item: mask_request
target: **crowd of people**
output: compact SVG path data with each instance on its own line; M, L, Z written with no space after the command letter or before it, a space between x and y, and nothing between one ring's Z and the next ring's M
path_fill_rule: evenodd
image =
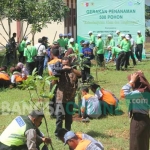
M90 41L80 41L81 50L70 33L66 35L59 34L59 39L51 45L48 44L48 37L43 37L38 39L38 43L34 46L31 45L31 41L25 36L18 47L19 54L19 63L14 67L9 68L12 74L11 78L7 73L7 66L0 68L0 81L1 87L7 87L10 85L14 87L18 84L27 79L29 74L30 76L34 68L37 68L37 74L43 77L43 70L47 68L49 76L55 76L60 79L51 81L50 90L56 83L57 85L54 96L49 105L50 116L56 118L56 123L55 136L60 139L72 149L81 150L81 149L90 150L93 148L98 150L102 150L105 148L102 144L86 134L80 133L75 133L71 131L72 119L76 93L78 86L78 78L82 79L83 86L80 91L81 91L82 98L78 107L78 111L79 111L83 121L87 122L91 119L97 119L108 114L115 115L115 110L119 101L114 94L98 85L97 83L91 83L87 86L84 85L90 75L91 60L95 58L95 59L99 67L105 67L105 62L115 61L116 65L116 70L121 70L123 66L127 69L129 62L129 56L131 56L134 65L136 65L136 61L134 57L134 47L135 49L135 53L138 61L142 61L142 52L144 41L140 31L137 32L137 39L135 43L131 35L123 35L120 31L116 31L118 38L118 43L116 45L111 34L109 34L107 39L104 43L101 33L97 35L97 41L91 30L89 31ZM149 111L150 99L150 85L142 72L140 71L128 76L129 82L123 87L119 95L123 98L130 99L130 105L129 112L132 119L130 129L131 127L130 136L130 150L149 150L150 121L148 111ZM37 135L41 142L50 143L50 139L43 136L38 129L44 114L38 111L34 111L27 116L17 116L2 134L0 140L0 149L3 148L3 150L10 148L15 149L23 149L27 147L27 149L38 149L39 145L36 135ZM84 65L81 71L76 65L76 64L80 56L83 60ZM15 52L11 45L12 38L7 45L7 51ZM146 103L140 103L134 99L141 99L141 96L149 101ZM7 53L7 65L11 64L11 54ZM109 52L106 61L104 57L105 50ZM10 130L17 124L19 126L15 130ZM63 129L63 119L65 122L65 129ZM94 93L90 94L89 90L90 90ZM16 37L14 33L12 37ZM82 54L78 54L80 50ZM24 142L19 139L22 138Z

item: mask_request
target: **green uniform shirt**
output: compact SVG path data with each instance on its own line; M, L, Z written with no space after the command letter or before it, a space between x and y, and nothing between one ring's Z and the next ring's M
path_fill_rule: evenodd
M128 42L125 38L124 41L123 39L120 46L123 51L128 52L130 50L131 46L131 43L128 39Z
M116 47L112 47L112 54L116 56L117 55L122 51L120 48Z
M66 47L68 44L69 39L68 38L64 38L65 44Z
M23 52L26 46L26 42L23 40L22 41L19 45L19 49L18 47L19 52Z
M118 45L120 45L122 40L121 34L119 34L118 39Z
M145 41L143 36L137 36L136 43L139 44L143 44Z
M79 51L79 47L77 43L74 43L74 45L70 44L69 44L68 48L72 48L75 53L78 53Z
M70 44L70 39L68 39L68 47Z
M106 49L110 44L110 40L109 42L108 37L105 41L105 45Z
M26 56L26 61L29 62L34 62L33 57L37 55L37 51L35 47L30 45L29 45L25 48L24 53L25 58Z
M59 46L65 48L66 44L65 40L62 38L58 39L57 41L59 44Z
M109 45L109 46L114 47L115 45L115 41L112 39L111 38Z
M97 54L104 54L104 43L102 39L100 39L102 38L98 39L96 44L97 50Z
M92 34L90 37L90 44L95 44L95 36Z

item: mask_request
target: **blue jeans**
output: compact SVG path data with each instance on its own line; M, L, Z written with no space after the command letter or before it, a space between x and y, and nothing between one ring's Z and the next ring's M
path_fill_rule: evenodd
M112 52L110 50L108 53L107 59L107 63L109 61L112 55Z
M44 59L44 69L46 69L48 61L49 61L49 57L46 55Z

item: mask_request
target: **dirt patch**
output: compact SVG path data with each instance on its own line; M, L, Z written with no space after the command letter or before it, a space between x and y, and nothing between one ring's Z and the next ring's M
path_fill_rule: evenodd
M73 121L77 121L81 122L82 120L82 118L78 115L80 114L74 114L73 117Z

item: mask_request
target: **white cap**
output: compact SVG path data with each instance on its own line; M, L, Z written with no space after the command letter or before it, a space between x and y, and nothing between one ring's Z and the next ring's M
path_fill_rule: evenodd
M29 38L26 36L24 36L23 39L27 40Z
M129 35L126 35L125 38L129 40L130 39Z
M31 42L32 41L28 40L26 42L27 46L29 44L31 44Z
M68 41L73 42L74 42L74 38L72 38Z
M99 34L98 33L97 37L101 37L103 35Z
M107 48L107 49L112 47L110 46L110 44Z
M110 34L108 35L106 36L108 37L112 37L112 35Z
M117 29L116 34L121 32L118 30Z
M90 34L94 32L90 31L87 33Z
M121 34L121 37L125 37L125 34Z
M141 33L141 31L137 31L137 33Z

